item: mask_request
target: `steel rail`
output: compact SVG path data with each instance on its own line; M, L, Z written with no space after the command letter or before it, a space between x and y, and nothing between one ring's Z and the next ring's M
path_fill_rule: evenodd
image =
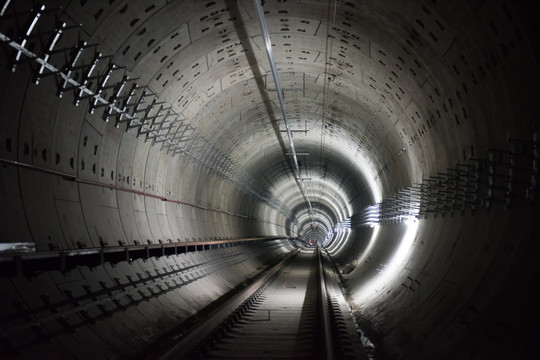
M253 2L257 12L260 27L265 45L266 52L271 70L276 87L276 91L278 98L284 123L286 130L293 159L294 168L296 172L298 183L303 196L308 206L309 215L312 223L313 221L313 211L306 187L301 175L291 130L286 114L282 90L280 84L273 54L271 42L267 25L265 19L264 12L261 4L261 0L254 0Z
M353 322L347 323L345 300L337 284L330 273L320 248L316 248L309 260L310 275L301 282L297 277L294 285L283 281L282 288L305 288L305 293L295 295L291 293L283 298L284 294L274 282L287 280L295 272L288 267L294 268L298 262L294 257L299 251L292 252L274 268L246 289L227 298L220 307L207 313L197 314L200 319L197 323L181 330L180 339L159 348L165 348L161 354L149 353L148 357L164 360L174 359L225 358L241 358L256 357L258 353L261 358L306 357L329 360L344 358L367 359ZM268 318L261 319L259 314L268 311ZM303 314L299 323L295 323L296 315ZM294 305L289 307L287 301L292 301ZM296 297L293 302L289 296ZM311 339L308 345L307 338ZM296 301L301 298L301 303ZM275 308L277 302L279 308Z
M192 330L163 355L159 356L159 360L172 360L183 359L187 357L199 346L201 339L205 339L212 333L216 326L229 317L237 308L241 306L243 302L250 298L256 291L273 278L298 252L298 251L291 252L281 261L257 280L217 309L209 314L203 315L203 319L196 328Z
M322 330L324 349L324 359L329 360L334 360L334 354L332 336L331 326L330 322L328 304L328 297L324 269L322 263L321 252L319 247L317 247L318 265L318 271L320 292L320 296L322 317Z

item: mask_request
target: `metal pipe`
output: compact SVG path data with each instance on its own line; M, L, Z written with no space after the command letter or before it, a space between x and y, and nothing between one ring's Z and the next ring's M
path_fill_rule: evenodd
M272 279L295 257L299 250L297 250L289 253L285 258L250 285L215 309L200 315L200 319L192 328L185 332L181 338L169 349L163 354L152 357L162 360L173 360L186 358L201 344L201 340L208 338L217 325L222 323L227 320L235 310L241 307L243 303L256 293L264 284Z
M323 322L322 327L324 350L324 354L323 358L327 360L334 360L333 351L331 329L330 318L329 314L328 305L327 292L325 279L324 268L322 262L322 258L321 251L319 247L317 247L318 267L319 283L321 299L320 297L319 301L321 301L322 321Z
M31 170L60 177L67 181L71 181L76 183L99 187L105 188L118 191L130 193L180 205L184 205L206 211L220 213L245 219L251 219L277 226L283 228L287 228L283 225L279 224L251 216L242 214L235 213L225 210L217 209L191 203L179 200L177 200L131 188L128 188L112 184L105 183L79 178L74 175L25 163L8 159L0 158L0 164L9 165Z
M291 149L290 154L292 155L293 159L294 168L297 174L297 178L300 189L308 205L308 209L311 222L313 222L313 212L311 203L309 199L305 185L301 175L298 163L297 155L292 137L292 134L285 110L282 90L279 81L277 70L274 59L271 42L264 15L264 12L260 0L252 0L256 9L263 38L270 67L276 87L276 91L281 109L283 120L285 125L290 147Z

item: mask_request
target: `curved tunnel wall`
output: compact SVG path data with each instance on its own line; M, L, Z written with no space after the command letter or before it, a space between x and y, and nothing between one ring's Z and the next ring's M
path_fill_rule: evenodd
M22 62L12 73L13 48L0 58L1 86L0 158L7 160L2 169L2 243L35 241L38 251L166 242L296 235L309 225L301 196L282 197L296 187L287 155L279 160L279 116L259 33L250 4L231 2L165 2L53 1L46 4L70 25L82 24L81 30L65 31L57 47L71 49L81 36L96 47L84 51L80 63L88 67L98 50L156 95L147 97L145 104L161 100L179 116L153 120L157 106L143 118L151 132L123 119L117 128L118 113L105 122L102 107L90 114L91 100L84 98L74 107L76 92L68 89L62 99L57 98L58 78L44 75L38 86L31 83L37 69ZM506 2L467 3L342 1L332 4L317 2L269 2L264 5L289 113L295 130L310 129L295 134L296 145L310 154L303 162L303 171L312 178L312 198L328 213L326 193L335 188L350 204L338 201L341 213L330 212L323 218L338 222L375 202L368 188L379 184L383 198L473 158L486 158L488 149L508 150L507 135L530 142L537 119L538 82L533 5L513 6ZM510 210L497 203L488 212L480 211L420 218L417 232L391 279L366 293L370 282L382 274L406 233L406 224L381 224L371 247L371 230L353 229L344 247L333 255L334 261L349 272L343 275L354 308L367 332L380 344L380 352L391 357L495 358L518 354L526 358L534 340L526 319L539 301L529 283L538 274L535 220L539 211L521 198L514 201ZM13 18L2 18L2 34L17 32ZM246 273L280 256L288 247L273 251ZM39 29L54 29L55 16L43 16ZM108 84L121 84L124 71L114 70ZM27 14L26 3L11 4L10 11ZM95 74L105 74L109 59L99 60ZM71 52L51 56L51 62L60 64ZM110 98L116 88L103 89L103 98ZM197 292L197 298L211 299L218 296ZM29 301L16 284L16 297ZM14 165L14 160L46 171ZM101 275L94 274L81 278L81 283ZM178 297L189 296L189 289L181 289ZM132 101L139 99L143 90L135 91ZM245 274L234 279L233 284L243 281ZM96 90L97 78L88 87ZM173 140L159 142L161 135ZM83 69L76 75L81 82Z

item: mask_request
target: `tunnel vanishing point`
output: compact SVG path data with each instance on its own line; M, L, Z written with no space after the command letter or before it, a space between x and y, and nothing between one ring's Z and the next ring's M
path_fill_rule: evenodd
M535 359L539 357L540 245L538 180L540 163L538 6L532 1L267 0L263 2L223 0L83 0L19 1L1 0L0 5L0 353L2 358L54 358L123 359L149 355L159 342L293 250L317 243L339 274L341 286L360 332L374 344L374 359Z

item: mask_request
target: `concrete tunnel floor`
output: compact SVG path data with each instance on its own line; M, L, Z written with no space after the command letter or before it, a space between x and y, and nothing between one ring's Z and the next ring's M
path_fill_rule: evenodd
M535 2L479 1L270 0L262 2L281 90L277 92L256 12L256 2L225 0L190 1L140 0L53 0L42 3L0 0L0 164L1 352L12 358L137 358L193 315L295 249L300 241L323 245L339 270L344 290L361 332L374 344L373 359L533 359L540 355L536 331L539 320L540 237L537 187L540 162L538 44L538 7ZM299 172L295 168L287 128L292 136Z

